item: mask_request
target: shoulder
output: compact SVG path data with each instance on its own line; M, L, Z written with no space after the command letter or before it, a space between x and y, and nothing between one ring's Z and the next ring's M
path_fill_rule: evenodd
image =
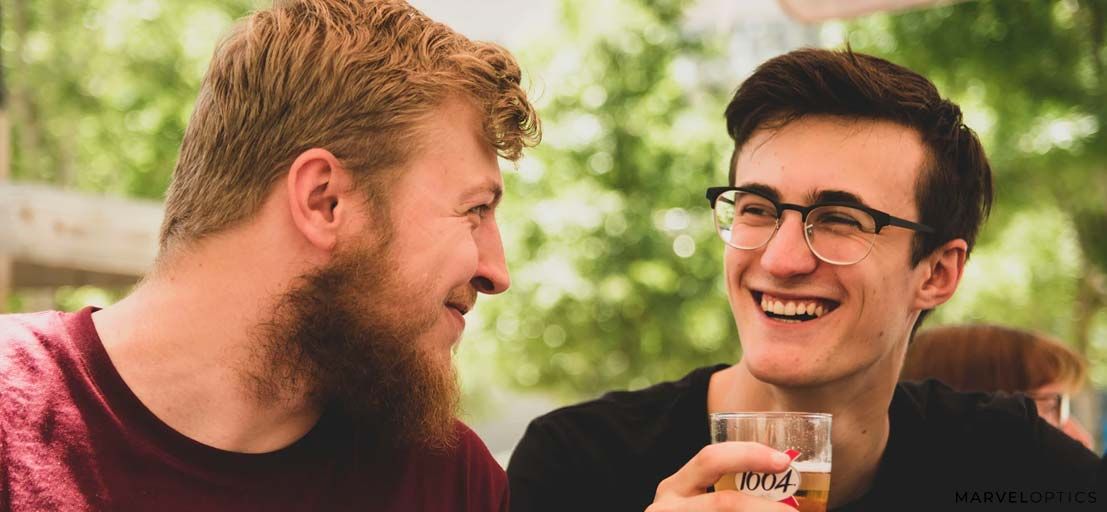
M983 424L990 425L1024 425L1037 415L1023 395L1003 393L959 392L936 380L929 379L921 382L902 382L897 385L896 398L901 399L914 410L918 411L926 423L931 427L948 426L963 427Z
M423 452L423 458L426 464L442 469L448 469L451 474L486 475L492 480L505 480L504 472L494 458L485 444L471 428L459 420L455 420L455 426L456 442L451 446L442 450Z
M445 451L432 453L425 459L419 472L420 477L439 482L426 482L432 488L443 490L452 487L453 498L442 504L452 510L502 510L508 499L508 486L506 473L492 455L486 445L472 429L459 420L455 420L456 444Z
M354 469L343 473L352 479L353 493L365 497L374 503L373 510L440 510L463 511L505 511L509 499L506 475L477 435L459 420L454 420L455 442L447 448L432 449L410 445L371 459L362 467L363 461L356 461L353 468L364 467L364 472Z
M56 447L71 443L84 443L85 437L81 434L87 427L83 407L97 405L102 397L92 383L82 351L87 345L88 329L91 329L90 308L76 313L46 312L0 316L0 417L6 442L11 446L21 445L28 446L51 443Z
M69 322L75 314L51 311L35 313L0 315L0 480L0 503L5 493L42 489L44 484L58 492L48 495L52 499L58 499L68 492L73 461L86 456L86 420L74 404L69 385L78 365Z
M964 393L955 391L940 382L930 381L899 383L895 401L900 402L893 406L893 422L900 422L894 428L903 427L903 432L931 449L931 454L945 453L948 462L955 461L967 470L987 470L995 473L997 477L1007 475L1014 480L1035 479L1050 481L1090 482L1094 479L1098 458L1077 442L1039 418L1032 402L1022 394L992 393Z
M64 313L53 311L34 313L0 315L0 386L8 387L23 384L32 384L40 375L50 372L56 361L56 351L66 349L64 341L68 336Z
M649 503L660 480L676 471L708 442L706 403L707 387L711 374L726 366L700 368L680 380L662 383L642 390L612 392L593 400L555 410L532 421L513 453L508 468L512 492L512 508L531 510L556 510L573 509L586 496L601 500L605 509L644 509ZM611 493L609 489L620 489L619 493Z
M458 435L458 443L453 454L453 459L463 463L471 469L480 470L485 473L503 478L504 472L493 456L484 442L469 426L459 420L455 420L455 429Z
M555 459L559 462L602 467L607 464L635 464L639 461L657 462L662 459L687 460L689 450L693 454L708 441L706 431L706 395L711 374L727 366L719 365L696 369L679 380L660 383L640 390L609 392L596 399L557 409L532 421L514 452L509 469L536 463L546 465Z
M602 442L604 438L631 439L640 442L663 433L661 429L673 426L674 420L685 419L695 422L706 421L706 398L707 384L711 374L726 366L699 368L679 380L660 383L640 390L609 392L596 399L557 409L532 421L524 438L542 433L565 438L587 437Z
M5 345L24 345L32 343L39 343L45 338L50 338L65 332L66 328L64 320L65 313L57 311L43 311L32 313L6 314L0 315L0 340Z

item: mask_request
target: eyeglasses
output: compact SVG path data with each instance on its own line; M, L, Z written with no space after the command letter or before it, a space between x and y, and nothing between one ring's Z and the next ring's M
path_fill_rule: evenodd
M1035 402L1039 416L1051 424L1059 428L1068 420L1070 413L1070 398L1068 394L1064 393L1048 393L1044 394L1027 394Z
M713 187L706 190L706 196L711 205L718 234L726 244L737 249L754 250L767 245L782 223L783 212L791 209L800 213L807 245L815 256L826 263L837 265L852 265L862 260L871 252L876 236L886 226L894 226L932 234L933 229L925 225L892 216L886 213L854 203L829 201L806 206L779 202L756 191L741 187Z

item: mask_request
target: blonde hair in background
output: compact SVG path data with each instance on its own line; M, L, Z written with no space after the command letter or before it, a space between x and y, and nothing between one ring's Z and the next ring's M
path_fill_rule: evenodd
M280 0L270 9L258 11L239 22L217 48L201 86L168 191L160 237L161 253L178 243L194 241L238 224L258 211L272 187L301 152L316 147L327 149L354 174L371 203L378 203L391 172L419 150L417 131L422 122L433 122L432 113L446 98L458 96L468 99L483 115L483 136L502 158L518 160L524 147L534 146L540 139L539 118L520 86L521 71L509 52L496 44L473 41L430 19L401 0Z
M939 327L920 332L910 345L900 380L917 380L935 378L960 391L988 391L1029 392L1052 383L1059 383L1070 392L1076 392L1083 386L1086 378L1086 363L1082 357L1058 340L1043 334L1004 326L980 324Z

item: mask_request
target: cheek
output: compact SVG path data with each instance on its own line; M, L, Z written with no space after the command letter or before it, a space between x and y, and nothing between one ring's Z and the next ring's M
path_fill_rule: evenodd
M893 334L898 337L902 320L907 314L911 306L912 293L910 276L905 274L905 270L901 268L885 268L874 274L861 278L867 285L860 295L860 306L857 312L857 322L868 332L867 337L873 341L873 346L883 346Z
M738 275L741 265L740 258L734 250L727 249L724 255L724 269L725 284L728 294L733 295L737 290Z
M438 252L440 256L439 260L436 264L442 273L451 277L463 274L468 277L474 275L478 267L480 254L478 240L475 233L468 233L455 237L442 245Z
M399 275L403 277L409 285L425 291L436 291L444 283L453 286L460 269L469 265L468 248L444 240L433 244L428 244L411 248L400 261L400 270Z
M753 251L744 251L733 249L729 247L725 249L724 258L724 270L725 274L729 280L733 280L739 277L749 265L750 260L753 255Z

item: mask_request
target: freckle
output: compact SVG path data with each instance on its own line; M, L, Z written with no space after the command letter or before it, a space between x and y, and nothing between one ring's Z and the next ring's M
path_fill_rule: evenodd
M862 430L861 433L863 435L867 434L867 430Z

